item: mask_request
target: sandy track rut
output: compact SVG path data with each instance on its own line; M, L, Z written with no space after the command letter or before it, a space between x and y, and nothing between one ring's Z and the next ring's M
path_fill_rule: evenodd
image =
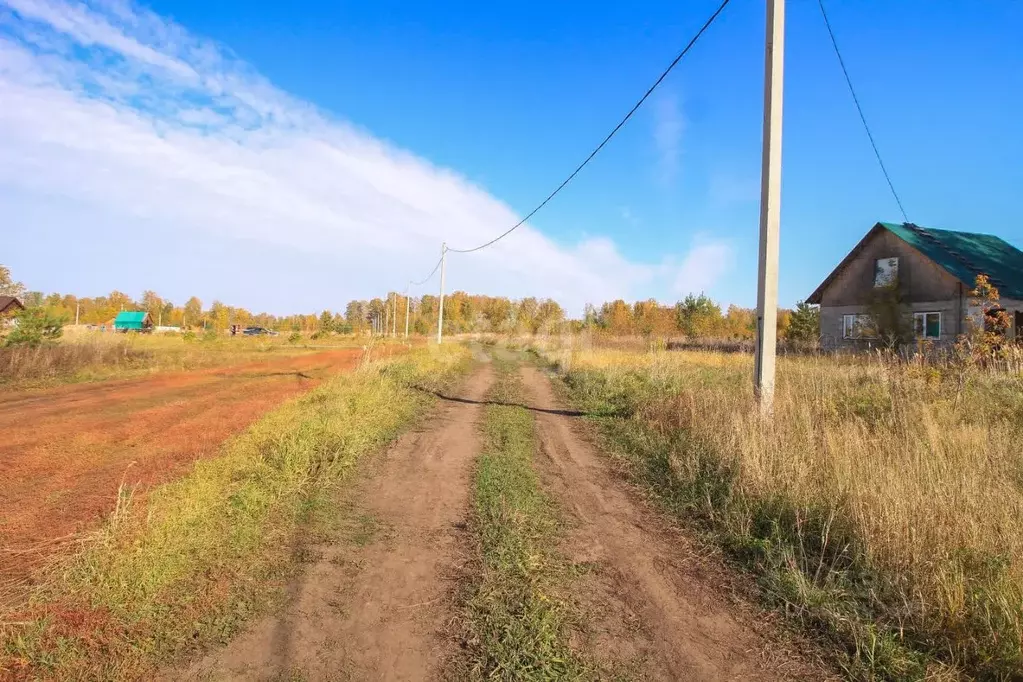
M464 524L468 516L473 462L479 451L478 426L480 402L493 380L490 365L485 365L464 384L458 398L441 404L425 423L423 431L407 434L369 466L351 493L347 535L314 550L317 557L290 590L288 603L282 610L174 678L241 680L285 679L298 673L303 680L417 680L438 678L451 651L450 625L455 616L456 567L461 563Z
M696 554L684 535L670 527L629 489L629 485L611 473L608 464L574 428L571 417L559 405L546 376L529 365L522 370L529 406L536 412L540 452L537 459L545 485L571 517L563 548L573 562L594 567L573 589L587 613L590 647L607 663L624 665L629 678L664 680L748 680L821 679L821 670L779 648L774 638L761 636L752 615L725 598L716 584L721 580ZM775 630L775 623L760 623L766 632Z

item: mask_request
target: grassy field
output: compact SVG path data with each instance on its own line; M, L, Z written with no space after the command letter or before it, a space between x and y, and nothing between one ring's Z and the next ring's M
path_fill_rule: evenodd
M477 559L466 600L466 655L454 677L458 679L547 680L590 679L593 675L568 646L571 609L558 595L559 585L569 578L567 562L557 553L558 515L553 503L541 490L532 462L536 447L533 414L527 409L514 405L521 393L516 365L497 357L494 362L499 378L487 399L496 403L486 406L483 429L485 441L475 473L473 530L478 542Z
M738 562L756 573L763 594L812 630L838 643L839 663L853 679L1017 678L1023 670L1023 398L1023 376L977 371L967 376L946 367L886 363L876 359L788 358L780 360L774 419L760 419L751 392L752 359L747 355L695 352L632 352L559 349L549 345L537 351L558 367L574 400L598 421L612 450L622 457L653 494L687 522L694 523Z
M130 491L124 491L117 509L104 528L86 541L79 553L51 569L50 577L18 612L0 615L0 668L16 677L127 679L148 677L157 667L213 642L225 641L242 623L280 598L282 585L301 562L302 539L330 509L330 495L363 456L381 447L417 418L433 399L413 386L440 389L468 368L468 352L458 347L432 347L389 361L372 363L351 374L341 375L267 415L241 436L229 442L218 457L196 463L189 475L151 491L144 507L133 505Z
M0 386L7 388L23 388L110 378L135 376L156 371L186 371L259 360L269 354L286 355L307 353L330 348L370 345L371 339L335 336L312 340L308 336L293 341L287 333L276 337L235 337L211 334L122 334L91 332L69 332L56 343L34 347L0 347Z

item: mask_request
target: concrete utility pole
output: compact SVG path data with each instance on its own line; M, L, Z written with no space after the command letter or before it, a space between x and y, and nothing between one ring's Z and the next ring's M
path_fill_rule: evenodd
M439 303L438 322L437 341L438 345L442 343L443 313L444 305L445 272L446 268L446 251L447 253L446 243L442 243L442 252L440 276L440 292Z
M785 0L767 0L767 16L765 61L765 81L759 262L757 333L754 386L762 413L766 415L772 412L775 378L778 270L779 245L781 157L784 44L784 22Z
M410 298L408 295L408 287L405 292L406 304L405 327L405 332L404 336L408 340L409 332L410 303Z
M76 309L75 324L76 328L79 324L80 310L80 303L76 303Z
M396 337L396 329L397 309L398 301L397 297L398 295L395 291L393 294L392 319L392 337Z

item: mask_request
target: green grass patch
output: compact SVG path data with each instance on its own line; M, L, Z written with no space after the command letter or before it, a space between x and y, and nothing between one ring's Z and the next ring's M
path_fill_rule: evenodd
M554 504L541 490L532 461L536 446L533 414L523 407L493 404L486 407L483 425L484 447L478 461L475 478L473 529L477 538L479 563L467 596L467 653L455 678L479 680L569 680L594 678L590 669L567 644L573 617L570 605L558 595L571 577L567 564L556 548L559 521ZM517 403L522 393L514 364L495 358L498 378L489 398L497 403Z
M421 349L394 361L372 364L332 380L272 412L226 446L221 456L196 463L188 476L152 490L144 507L133 507L128 495L100 534L35 593L22 613L6 615L7 626L0 624L0 667L22 677L116 679L145 677L163 663L185 656L207 645L228 640L247 620L279 600L285 583L303 561L304 537L333 513L332 494L362 458L392 440L434 401L416 386L441 389L468 368L469 356L465 349L452 347Z

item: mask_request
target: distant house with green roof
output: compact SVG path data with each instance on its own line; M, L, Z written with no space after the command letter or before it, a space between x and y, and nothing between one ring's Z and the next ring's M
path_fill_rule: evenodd
M941 344L950 343L967 330L968 318L978 319L978 309L970 303L977 275L986 275L1000 293L1000 305L1009 313L1012 324L1008 334L1010 338L1023 339L1023 253L997 236L926 228L909 223L890 223L878 222L806 300L820 306L821 342L824 347L833 348L866 346L877 342L877 318L885 305L896 305L907 330L918 338Z
M151 317L148 312L142 311L123 311L118 313L114 321L114 327L115 331L122 332L136 331L137 332L148 332L152 330L153 324Z

